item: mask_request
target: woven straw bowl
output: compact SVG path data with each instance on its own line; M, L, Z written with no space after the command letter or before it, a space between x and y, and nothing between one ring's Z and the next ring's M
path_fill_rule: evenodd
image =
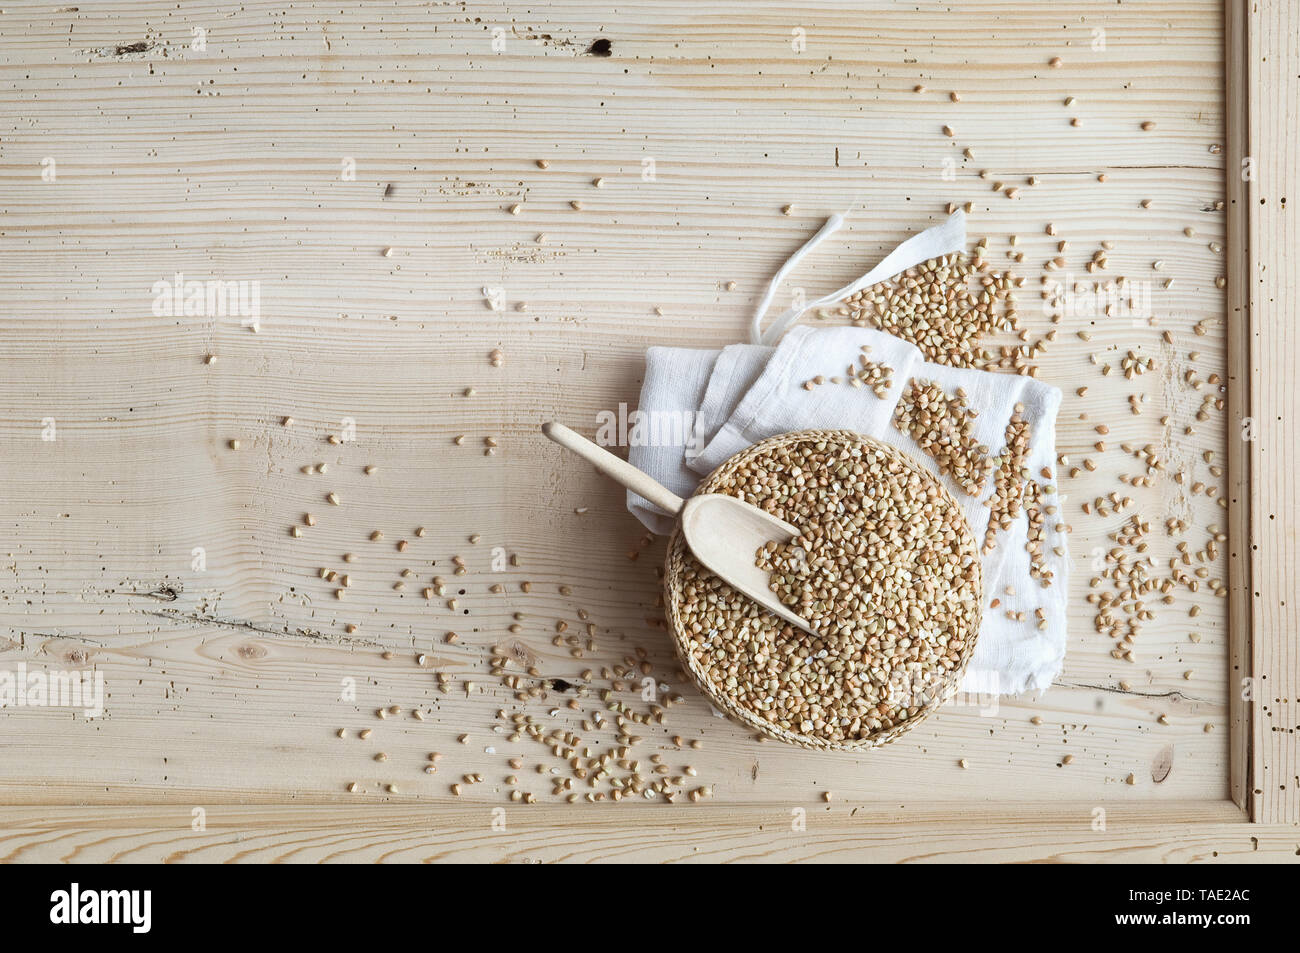
M681 662L696 686L716 708L734 721L776 740L815 750L865 750L889 743L917 724L954 695L975 646L981 621L982 581L978 546L964 519L961 550L975 557L975 566L972 635L967 640L958 667L949 674L942 687L915 715L888 728L851 741L836 741L783 729L738 704L715 688L690 654L679 609L684 597L682 581L683 570L690 555L679 528L675 529L669 541L665 570L665 596L667 621ZM806 430L779 435L754 445L729 458L701 483L695 493L714 492L721 482L750 460L780 448L811 440L845 444L857 443L866 445L882 457L899 464L919 475L924 482L937 488L947 504L960 510L960 505L934 474L899 450L876 439L850 431Z

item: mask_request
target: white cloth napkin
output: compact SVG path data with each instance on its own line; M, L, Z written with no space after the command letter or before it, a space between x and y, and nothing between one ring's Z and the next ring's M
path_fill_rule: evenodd
M690 495L701 480L732 455L767 437L803 429L846 429L872 436L898 448L937 474L935 462L892 424L894 408L910 379L933 380L949 394L962 387L968 404L977 411L975 438L997 455L1003 450L1006 427L1017 403L1025 405L1021 416L1029 423L1031 452L1024 463L1037 480L1043 466L1055 473L1055 425L1062 392L1033 378L930 364L912 344L879 330L845 327L814 329L803 325L788 332L778 345L740 344L717 350L653 347L647 351L645 377L638 410L641 432L630 439L629 461L680 496ZM1043 559L1054 580L1047 588L1031 576L1027 543L1028 520L1023 510L1009 529L998 533L993 551L983 557L985 604L981 632L961 689L972 694L1011 694L1047 688L1063 664L1066 641L1065 593L1069 567L1066 536L1054 530L1060 517L1046 517ZM944 225L912 238L851 288L866 287L927 259L964 248L964 223L956 217ZM856 362L862 345L870 345L869 360L893 368L892 385L882 400L868 387L853 388L844 382L847 366ZM961 504L978 545L983 545L990 512L984 502L994 491L991 473L979 498L968 496L940 476ZM667 534L675 523L667 513L630 491L627 508L653 532ZM1061 506L1055 492L1041 497L1040 506ZM827 382L808 391L802 384L820 374ZM1044 609L1046 629L1038 629L1035 609ZM1007 612L1023 612L1024 622L1008 618Z

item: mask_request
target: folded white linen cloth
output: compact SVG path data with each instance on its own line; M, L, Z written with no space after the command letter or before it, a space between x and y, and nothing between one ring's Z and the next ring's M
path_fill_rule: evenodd
M1060 509L1054 482L1039 477L1044 468L1055 474L1055 425L1062 392L1029 377L926 363L917 347L880 330L848 327L814 328L796 327L776 344L738 344L718 350L650 347L637 417L643 430L629 441L629 461L680 496L690 495L702 479L733 454L768 437L802 429L846 429L871 436L895 446L937 474L936 463L892 423L895 406L912 379L934 381L950 395L962 387L967 405L978 412L973 436L996 456L1004 449L1006 427L1018 403L1030 428L1028 473L1054 490L1041 495L1037 504L1049 513ZM1031 575L1027 515L1023 508L1008 529L998 533L993 550L983 556L985 603L981 632L961 689L970 694L996 695L1046 689L1063 664L1066 641L1065 591L1069 566L1065 533L1055 530L1060 518L1044 519L1041 569L1053 577L1047 588ZM794 322L802 311L830 303L933 257L960 251L965 246L964 221L959 212L944 224L904 242L873 271L847 288L781 316L774 327ZM846 367L855 362L864 344L871 348L867 359L893 368L892 383L882 400L869 388L828 382L807 391L802 384L815 377L845 377ZM965 495L947 477L940 477L960 502L978 545L984 542L995 480L990 474L979 497ZM630 490L627 508L654 532L664 535L672 530L673 518ZM839 226L832 220L775 278L755 320L754 339L763 340L758 323L776 285L804 252ZM1039 628L1039 608L1046 626Z

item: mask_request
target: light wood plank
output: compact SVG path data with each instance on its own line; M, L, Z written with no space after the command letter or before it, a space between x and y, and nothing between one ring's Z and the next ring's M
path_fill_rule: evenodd
M580 820L562 808L387 809L348 812L302 806L276 809L212 807L197 816L192 808L6 809L0 813L0 859L10 862L218 863L223 862L514 862L626 863L631 862L839 862L1294 863L1297 848L1294 828L1281 825L1244 825L1222 812L1207 815L1204 808L1173 805L1151 816L1149 809L1098 816L1088 805L1062 805L1030 818L1021 813L971 813L967 804L947 805L947 811L884 811L848 805L811 805L800 819L788 805L770 804L738 810L698 806L687 809L641 807L629 814L614 808L582 812Z
M1140 469L1117 445L1153 443L1193 480L1210 482L1201 453L1224 453L1226 426L1219 412L1185 435L1200 398L1178 383L1196 349L1201 377L1226 368L1221 243L1224 141L1222 7L1211 0L1181 0L1153 9L1095 1L1070 8L993 2L951 11L843 1L804 10L641 2L609 11L561 3L512 22L504 54L491 51L491 26L512 21L507 6L489 7L480 23L421 3L281 7L257 0L229 13L150 2L103 3L65 14L34 3L6 5L0 69L0 187L5 264L0 281L0 517L6 531L0 601L5 664L94 665L111 691L107 718L87 723L50 709L1 712L0 799L21 804L350 802L344 786L358 780L368 802L449 800L449 777L482 770L475 803L503 803L506 747L490 731L506 695L484 676L483 649L507 639L513 610L527 613L521 641L547 674L570 679L643 646L659 675L680 689L666 633L654 626L662 540L628 560L643 534L613 487L566 464L535 430L547 418L591 431L598 411L636 402L644 347L666 342L715 347L739 340L767 277L830 211L851 210L851 227L794 279L811 292L846 283L907 234L940 220L947 202L974 201L971 229L1001 262L1015 233L1029 279L1021 309L1036 337L1050 328L1034 297L1041 267L1065 238L1070 272L1080 275L1101 241L1114 241L1108 273L1153 281L1159 326L1068 320L1041 361L1043 379L1067 389L1058 449L1099 466L1064 483L1075 561L1067 669L1047 695L946 710L899 743L863 758L828 758L753 742L689 693L651 743L731 803L807 802L825 788L875 806L947 797L1045 806L1063 797L1102 806L1220 801L1229 791L1227 608L1202 585L1144 627L1136 665L1112 659L1085 600L1093 555L1128 515L1086 519L1079 508ZM254 336L232 319L154 317L151 285L174 275L261 280L264 327ZM1170 515L1188 519L1193 550L1224 513L1216 501L1168 481L1132 494L1153 525L1152 554L1161 565L1178 552L1159 528ZM445 573L454 554L468 559L462 612L390 588L401 568ZM580 607L598 627L598 649L579 661L550 643L557 618L576 626ZM1087 355L1113 363L1131 347L1160 358L1161 375L1102 377ZM490 691L442 695L413 658L419 650ZM353 592L341 603L315 573L358 551ZM376 706L437 706L427 723L376 721ZM449 751L447 775L421 774L427 750ZM667 740L676 731L707 743L690 761ZM1016 202L994 193L980 171L1023 186ZM354 417L359 439L337 448L323 441ZM495 546L520 555L521 567L491 571ZM402 555L391 544L423 523L430 533ZM486 308L483 287L504 287L507 311ZM614 42L608 59L580 54L602 34ZM310 510L320 522L298 540L287 529ZM1091 451L1101 419L1113 426L1107 452ZM358 702L337 701L345 677L362 686ZM372 745L332 736L376 726ZM207 51L188 49L193 26L208 29ZM302 475L299 466L328 460L329 477ZM115 47L147 38L153 49L118 55ZM40 181L43 158L57 160L57 182ZM1129 415L1126 396L1147 396L1142 416ZM43 419L54 418L60 438L40 440ZM340 179L344 157L357 160L356 181ZM807 31L806 51L790 48L794 28Z
M1253 80L1245 2L1225 0L1225 88L1226 152L1225 175L1228 210L1226 222L1228 415L1239 439L1227 439L1230 540L1228 558L1230 591L1229 604L1229 705L1232 755L1229 762L1231 796L1236 804L1247 810L1257 802L1250 790L1255 758L1252 752L1253 725L1248 693L1243 690L1253 676L1251 570L1252 457L1248 442L1241 439L1243 421L1252 415L1251 329L1249 295L1249 233L1250 199L1240 170L1248 148L1249 91Z
M1300 576L1296 535L1300 520L1300 499L1296 491L1296 426L1300 408L1294 377L1300 350L1296 303L1300 288L1292 255L1300 245L1300 226L1287 206L1300 192L1300 151L1294 134L1300 114L1300 10L1286 2L1250 3L1247 24L1249 76L1246 155L1254 167L1244 190L1249 211L1245 278L1250 334L1251 403L1244 421L1250 465L1251 613L1253 738L1252 817L1267 824L1300 822L1300 764L1295 737L1300 723L1300 663L1295 644L1300 625Z

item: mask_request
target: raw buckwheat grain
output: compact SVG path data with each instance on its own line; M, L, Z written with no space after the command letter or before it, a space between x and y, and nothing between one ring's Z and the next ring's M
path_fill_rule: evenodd
M700 491L735 495L801 528L803 535L786 544L769 543L757 553L757 564L772 573L772 588L784 602L810 622L818 635L801 632L759 609L697 563L678 536L670 550L667 605L686 665L715 703L757 729L807 747L863 747L886 741L937 706L953 691L978 634L981 599L981 572L975 541L955 499L930 473L894 448L848 431L810 431L763 442L734 457L703 484Z

